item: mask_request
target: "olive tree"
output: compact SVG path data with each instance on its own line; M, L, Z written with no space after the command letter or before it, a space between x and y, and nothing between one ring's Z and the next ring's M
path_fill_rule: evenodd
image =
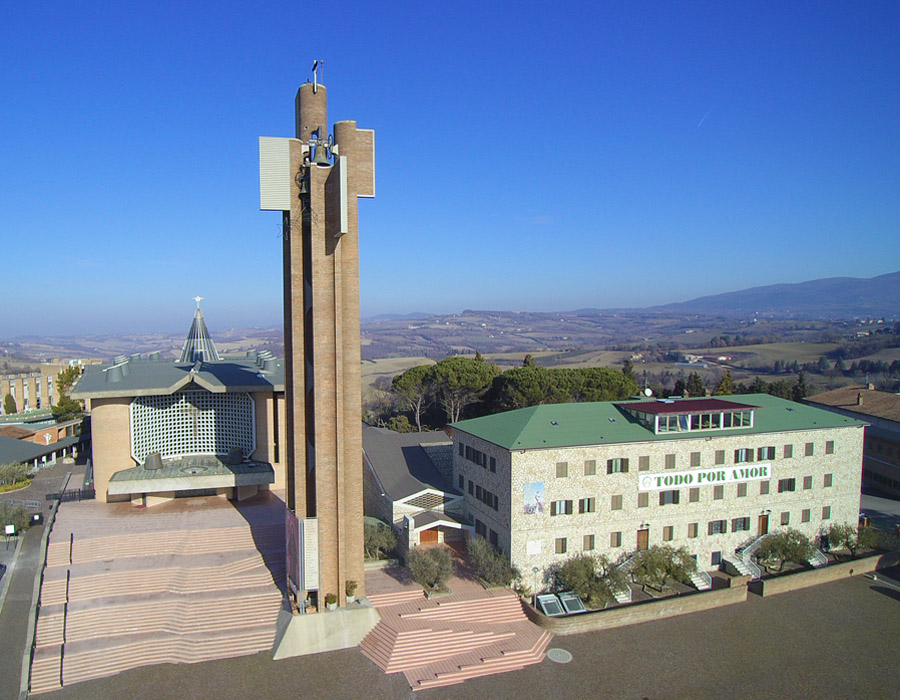
M832 524L825 533L830 547L834 549L846 548L854 558L858 551L874 548L878 541L878 531L871 527L855 526L848 523Z
M769 569L777 565L779 572L783 570L785 563L789 561L802 564L807 563L814 552L815 548L806 535L791 528L767 536L761 543L755 554L758 563Z
M442 547L435 547L427 549L416 548L410 551L408 556L407 567L414 580L428 592L436 592L448 590L446 585L453 573L452 560L448 550Z
M566 560L555 574L558 587L570 590L580 597L589 608L597 609L604 608L615 601L614 591L625 589L627 585L626 576L611 560L604 555L578 554Z
M468 540L467 549L470 561L475 568L478 576L486 585L497 586L511 586L520 579L520 572L503 553L482 537L476 536Z
M661 592L670 580L689 582L691 574L697 570L697 563L691 556L686 548L682 547L676 549L669 545L655 545L647 549L640 551L635 555L631 571L633 580L644 588L649 587Z

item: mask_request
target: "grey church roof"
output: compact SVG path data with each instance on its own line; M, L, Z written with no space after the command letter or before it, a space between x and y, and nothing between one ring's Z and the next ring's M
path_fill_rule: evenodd
M128 397L170 394L183 389L204 389L214 393L284 391L285 377L283 360L274 357L268 350L247 352L243 357L220 357L208 332L199 304L201 297L196 297L197 308L179 360L175 362L160 360L160 352L154 352L145 360L138 355L120 356L111 365L88 365L72 390L71 397L76 399Z
M398 433L388 429L363 425L363 446L366 463L371 467L389 498L394 501L398 501L430 488L449 493L457 493L443 478L423 446L433 453L443 447L445 451L452 451L452 444L445 432Z
M215 362L202 362L188 363L135 359L126 360L110 365L88 365L71 393L73 399L144 396L173 393L181 389L204 389L214 393L284 391L284 365L283 360L262 354L253 353L241 358L228 358Z

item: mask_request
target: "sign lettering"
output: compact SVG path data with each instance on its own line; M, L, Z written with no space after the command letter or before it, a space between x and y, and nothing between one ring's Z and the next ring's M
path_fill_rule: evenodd
M640 476L638 486L639 491L649 491L715 484L738 483L742 482L764 480L772 478L771 463L758 463L751 465L681 472L672 472L661 474Z

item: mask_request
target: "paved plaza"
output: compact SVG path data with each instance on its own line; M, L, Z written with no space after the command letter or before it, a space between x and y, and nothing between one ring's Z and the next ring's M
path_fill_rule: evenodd
M393 699L398 698L469 700L474 698L631 699L637 700L700 699L866 698L871 700L896 698L900 680L900 571L894 569L892 581L855 577L770 598L750 597L747 603L624 628L553 639L551 646L572 652L572 663L558 665L549 660L517 672L469 680L462 685L412 692L401 674L386 675L356 649L272 662L270 653L200 664L146 667L99 680L82 683L43 695L48 700L93 700L97 697L175 699L243 700L260 697Z

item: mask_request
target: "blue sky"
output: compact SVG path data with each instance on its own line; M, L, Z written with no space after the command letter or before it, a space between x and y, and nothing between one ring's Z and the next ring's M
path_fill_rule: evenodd
M281 315L280 215L258 210L257 136L293 136L293 96L316 58L323 59L331 120L350 119L376 131L377 199L360 201L362 314L459 311L465 308L533 310L646 306L765 284L838 276L870 277L900 269L900 2L688 3L684 2L536 3L30 2L0 7L0 217L4 292L0 306L0 339L29 334L186 330L199 293L210 328L277 325Z

